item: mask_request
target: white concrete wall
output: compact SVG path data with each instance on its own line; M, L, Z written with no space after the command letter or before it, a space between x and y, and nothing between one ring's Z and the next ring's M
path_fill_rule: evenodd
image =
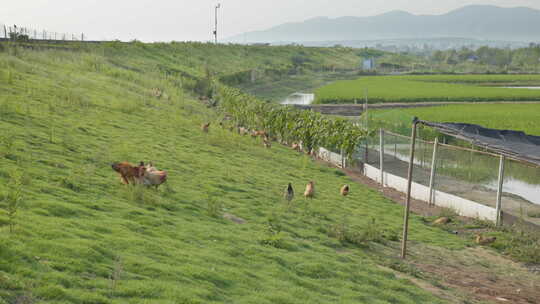
M340 167L342 166L342 158L340 154L332 152L323 148L319 148L319 155L318 153L319 158L320 158L337 166Z
M496 221L496 209L482 204L450 194L436 190L434 192L434 204L441 207L451 208L463 216L471 217L486 220ZM397 190L406 193L407 189L407 179L384 172L384 185ZM411 189L411 197L415 199L427 202L429 201L429 187L413 182ZM364 172L366 176L380 183L380 170L377 168L367 164L364 164Z
M435 205L453 209L461 215L464 216L486 220L496 221L496 209L485 205L450 194L436 190L434 192L434 201ZM392 188L404 193L407 191L407 179L384 172L384 186ZM429 187L416 183L412 183L411 192L411 198L429 203ZM319 158L341 167L341 155L320 147L319 152ZM380 170L373 166L364 163L364 173L367 177L380 183Z

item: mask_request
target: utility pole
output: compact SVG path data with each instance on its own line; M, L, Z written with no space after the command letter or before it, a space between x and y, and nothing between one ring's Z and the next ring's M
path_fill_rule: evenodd
M218 42L218 10L221 6L221 4L219 2L215 7L215 28L213 33L215 37L215 44L219 43Z

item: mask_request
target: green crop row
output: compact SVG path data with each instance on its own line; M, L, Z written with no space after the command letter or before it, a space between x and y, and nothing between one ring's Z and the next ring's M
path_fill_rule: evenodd
M398 102L419 102L468 101L472 102L489 101L540 101L540 90L522 89L469 85L473 82L478 84L505 83L516 85L527 84L529 85L540 82L540 75L433 75L423 76L385 76L363 77L356 80L336 82L316 90L316 103L349 103L362 102L367 94L370 103Z
M501 129L518 130L533 135L540 135L540 126L537 121L540 121L540 104L464 104L460 105L444 105L435 107L431 107L400 109L370 111L370 119L372 126L383 122L386 126L395 130L395 126L403 126L405 135L410 133L410 123L415 116L421 119L426 120L440 122L452 122L477 124L488 128Z
M422 75L400 76L397 78L409 79L418 81L437 82L460 83L482 84L497 83L504 83L520 85L536 85L540 84L540 74L472 74L460 75L446 74L444 75Z

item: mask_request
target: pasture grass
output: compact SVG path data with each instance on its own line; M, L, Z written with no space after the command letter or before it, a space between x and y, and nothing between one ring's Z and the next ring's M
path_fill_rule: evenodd
M402 209L373 190L355 184L337 170L313 163L308 157L276 144L266 150L261 143L215 127L207 134L200 132L200 123L216 120L216 114L193 100L174 78L153 68L154 53L140 55L138 64L128 51L116 50L92 53L60 50L36 50L16 49L0 54L0 133L2 137L0 152L0 303L363 303L443 303L409 281L377 267L376 253L369 250L371 242L396 242L401 225ZM124 186L109 166L113 161L153 161L157 167L169 171L169 182L158 191L135 186ZM423 224L419 216L412 216L410 240L455 250L463 248L470 242ZM304 200L300 194L308 180L315 180L317 192L315 200ZM294 184L297 196L290 206L283 201L281 193L289 181ZM149 92L158 85L171 97L166 99L153 97ZM352 184L352 193L346 198L339 196L339 187L344 183ZM238 224L223 218L225 212L244 219L246 224ZM17 198L17 211L14 217L9 216L11 198ZM174 61L162 57L161 64L174 66ZM349 255L338 254L343 247L354 252ZM340 226L344 239L334 232Z
M540 75L414 75L405 76L368 76L353 80L340 81L329 84L316 90L316 103L352 103L364 100L367 91L369 103L402 102L420 102L465 101L469 102L492 101L540 101L540 90L493 87L484 85L536 85L540 83Z

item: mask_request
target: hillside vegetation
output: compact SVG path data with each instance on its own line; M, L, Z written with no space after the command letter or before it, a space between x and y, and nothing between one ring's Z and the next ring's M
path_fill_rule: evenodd
M0 62L0 303L442 303L447 302L380 265L390 267L424 280L428 277L396 258L403 209L374 191L354 183L340 171L313 162L311 158L276 143L268 150L259 141L219 128L216 113L192 98L198 83L206 77L204 51L199 54L176 53L172 50L198 48L198 44L148 45L114 43L90 49L31 49L2 45ZM447 256L463 251L472 242L424 223L424 218L413 216L410 224L411 244L421 244L427 253L432 248ZM117 161L142 161L154 161L157 167L169 172L169 181L158 190L122 185L110 164ZM293 183L297 196L290 206L284 202L282 192L288 182ZM235 62L241 68L250 66L239 58L223 63L212 61L224 71L234 71ZM311 201L301 198L305 183L315 180L316 196ZM346 183L351 184L351 194L345 198L338 195L339 187ZM200 124L212 121L209 134L201 132ZM164 94L155 95L155 87Z
M252 140L214 127L208 135L200 132L199 125L214 118L212 112L185 95L178 80L155 68L155 60L172 70L177 64L174 58L136 46L132 49L108 47L95 51L28 50L10 47L0 54L0 129L2 135L0 177L1 208L0 297L5 304L27 298L46 303L210 303L227 302L244 303L319 303L336 302L351 303L374 298L381 302L411 303L438 301L412 284L376 267L367 247L349 256L340 256L335 250L344 246L330 232L345 221L358 232L358 243L376 216L377 225L372 231L393 235L399 231L401 209L369 189L354 187L351 197L338 198L339 185L351 182L337 171L313 164L310 159L278 145L268 150ZM158 191L121 185L110 164L115 161L135 161L153 160L158 167L169 172L169 182ZM415 217L412 224L415 239L460 248L464 242L456 238L440 239L438 230L426 227ZM291 208L282 202L282 190L289 181L295 185L298 196ZM317 198L309 202L300 198L303 186L310 180L317 182ZM238 224L221 218L225 212L247 220L246 224ZM170 97L161 99L150 95L153 87L159 87ZM17 200L16 213L8 216L13 198Z

